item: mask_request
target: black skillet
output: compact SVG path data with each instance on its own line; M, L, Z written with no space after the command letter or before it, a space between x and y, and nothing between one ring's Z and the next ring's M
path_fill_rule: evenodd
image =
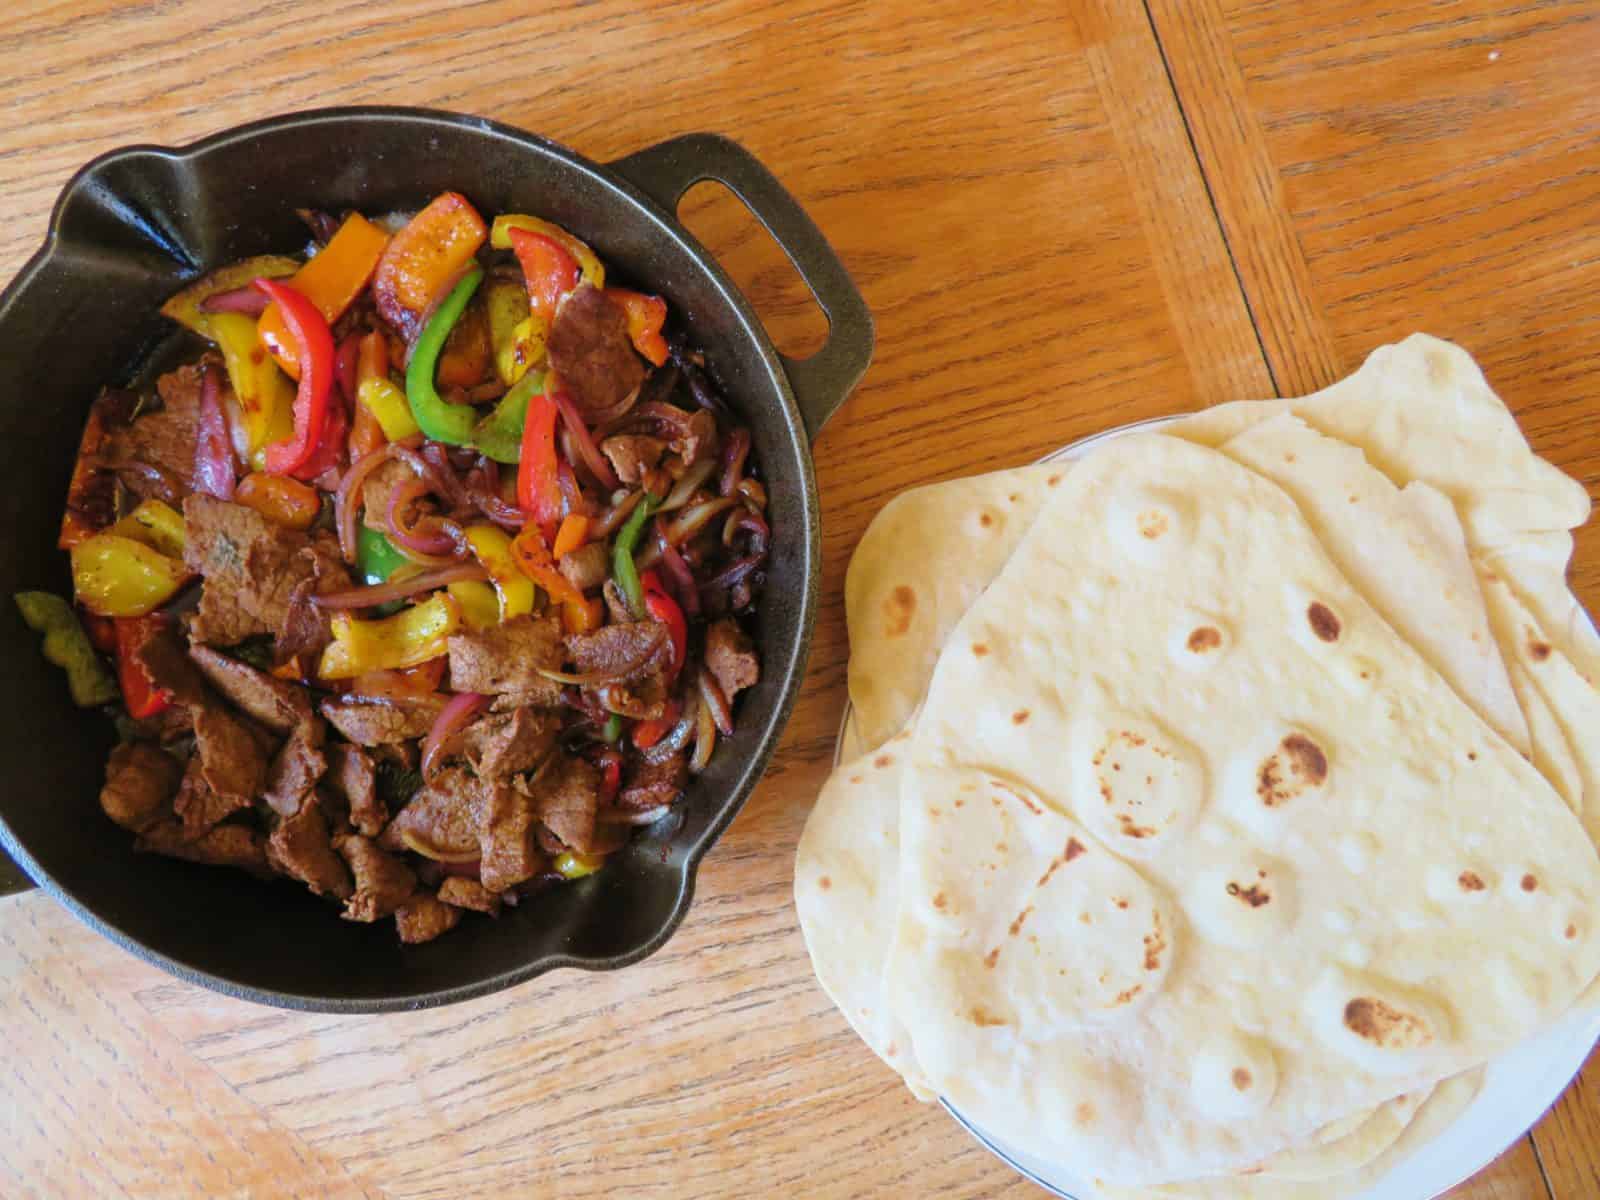
M664 944L688 911L698 865L760 778L802 683L818 596L819 521L809 442L865 372L873 346L873 325L864 301L819 230L773 176L741 146L715 135L684 135L601 167L547 140L481 118L404 108L336 108L293 114L242 126L179 149L143 146L112 151L79 171L56 203L45 244L0 297L0 499L5 537L0 555L0 599L20 589L69 590L66 556L54 547L59 515L81 425L99 386L135 377L171 334L155 310L181 283L231 259L304 245L295 206L380 212L415 208L442 190L462 190L484 213L531 211L563 224L592 245L622 280L664 295L748 424L770 493L771 569L755 627L763 668L761 683L741 697L738 728L687 793L682 824L670 834L641 838L595 877L549 891L494 921L470 918L452 935L418 948L398 945L392 927L349 924L299 887L132 852L129 836L100 814L96 799L113 730L101 713L79 711L9 601L0 622L6 679L0 702L0 841L22 870L0 858L0 895L36 884L108 938L181 977L244 999L335 1013L401 1010L454 1002L516 984L554 968L615 969L643 959ZM778 354L746 299L674 215L685 190L703 179L723 182L745 202L793 261L831 323L827 345L802 362Z

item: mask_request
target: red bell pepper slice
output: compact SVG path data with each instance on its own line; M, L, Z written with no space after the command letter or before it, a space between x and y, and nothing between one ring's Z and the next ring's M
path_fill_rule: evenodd
M512 227L509 234L513 250L522 268L529 294L531 311L548 322L552 320L562 298L578 286L581 272L578 262L559 242L543 234Z
M686 658L687 622L681 607L667 592L657 573L653 569L641 573L640 582L646 611L655 619L667 626L673 653L671 674L674 678L682 667Z
M154 615L115 619L118 675L124 702L130 717L140 719L158 715L172 704L172 693L155 686L132 653L156 630L163 626L165 620Z
M606 288L606 295L619 304L626 314L629 337L637 352L658 367L665 363L669 355L669 348L662 334L668 308L662 298L624 289Z
M634 725L631 736L634 746L641 750L649 749L661 740L677 723L681 715L681 705L676 701L669 701L663 714L660 718L640 720Z
M266 469L269 473L301 475L328 431L328 411L334 371L335 349L328 321L310 300L281 281L259 278L252 285L277 305L296 347L296 359L301 369L296 398L293 405L294 431L293 436L267 446Z
M518 504L540 528L547 544L553 539L562 514L562 496L560 484L560 462L557 451L555 433L558 410L555 401L549 395L537 395L530 398L525 418L518 474Z

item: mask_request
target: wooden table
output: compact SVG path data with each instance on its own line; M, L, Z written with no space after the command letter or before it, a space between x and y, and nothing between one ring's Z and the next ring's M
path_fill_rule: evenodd
M856 1041L813 982L789 898L796 836L827 768L844 689L843 567L871 513L904 486L1022 461L1107 425L1237 398L1306 392L1353 368L1370 348L1420 328L1464 342L1479 358L1541 451L1595 489L1600 446L1588 423L1600 406L1600 4L1335 0L1313 5L1222 0L1082 0L1052 5L961 0L538 4L346 0L252 4L78 0L13 11L0 52L0 273L10 275L40 239L52 198L75 165L126 141L179 142L272 111L351 101L438 105L486 114L552 136L603 161L688 129L732 134L765 160L814 214L859 281L878 319L878 356L863 386L815 445L825 523L824 609L805 692L768 778L703 869L694 912L663 953L619 975L560 975L443 1011L364 1019L295 1014L245 1006L176 982L101 941L38 894L0 905L0 1194L11 1196L985 1196L1038 1194L980 1151L940 1111L918 1105ZM1600 1074L1593 1065L1550 1116L1455 1197L1578 1200L1600 1194ZM745 285L784 347L817 345L821 324L792 273L735 200L713 188L691 194L683 213ZM1578 535L1578 592L1600 605L1600 532Z

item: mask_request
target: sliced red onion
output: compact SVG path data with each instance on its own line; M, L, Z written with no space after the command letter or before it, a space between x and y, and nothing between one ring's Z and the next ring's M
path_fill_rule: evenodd
M251 285L213 293L200 301L197 308L202 312L209 313L227 312L259 317L270 303L269 298Z
M591 539L596 540L607 537L623 524L645 494L637 489L628 493L597 519L591 529Z
M700 705L691 692L680 717L671 730L651 746L638 751L645 762L653 764L660 764L683 750L695 732Z
M671 813L673 805L667 804L643 810L630 810L608 805L597 809L596 820L602 824L619 825L639 827L653 824Z
M202 376L194 470L195 490L226 501L232 500L235 491L236 471L233 448L222 407L219 369L209 361L202 369Z
M665 582L673 597L688 616L696 616L699 611L698 589L691 571L679 551L667 541L658 523L655 529L655 542L660 552L660 562Z
M313 595L311 601L321 608L341 611L371 607L410 597L422 592L443 587L451 583L472 580L486 581L488 576L484 568L474 563L461 563L425 572L401 581L387 581L381 584Z
M695 748L689 764L691 772L698 774L703 771L709 763L715 747L717 732L713 714L709 704L703 703L698 706Z
M725 440L721 456L722 468L720 483L720 491L723 496L733 495L743 475L744 468L751 446L751 438L748 429L741 427L733 430Z
M749 544L752 554L763 555L767 552L770 534L770 528L764 518L741 506L732 511L723 527L722 542L724 546L731 549L738 535L742 532L749 533Z
M710 478L717 466L716 462L708 457L702 460L687 470L674 486L658 509L658 513L668 513L683 507L692 497Z
M584 463L602 487L608 491L614 490L621 485L615 472L583 420L569 394L563 389L554 389L553 397L562 418L564 430L569 434Z
M490 704L490 697L479 693L463 692L454 694L440 711L422 745L421 769L425 779L432 777L438 767L441 754L455 735Z
M343 557L347 563L354 564L358 556L356 508L361 496L362 485L377 467L397 456L403 448L399 443L388 443L366 455L349 467L335 493L335 524Z
M425 442L420 450L405 456L418 474L429 482L431 488L451 508L463 507L469 502L466 492L457 475L444 446L436 442Z
M505 501L499 494L500 479L498 462L482 455L464 482L464 488L471 503L490 521L511 532L520 531L526 522L526 514L518 507Z
M426 480L415 478L393 488L385 517L388 534L398 546L427 565L443 566L469 551L462 530L451 522L434 517L422 517L414 524L407 523L406 514L416 501L431 492Z
M679 546L694 536L718 515L735 506L736 500L726 497L704 499L687 508L677 520L669 524L666 531L667 540L674 546Z
M738 559L700 586L705 590L728 589L742 582L755 570L762 565L766 557L765 553L751 555Z
M731 708L720 686L707 668L702 665L699 670L697 680L702 701L710 712L717 730L724 735L731 735L734 731Z

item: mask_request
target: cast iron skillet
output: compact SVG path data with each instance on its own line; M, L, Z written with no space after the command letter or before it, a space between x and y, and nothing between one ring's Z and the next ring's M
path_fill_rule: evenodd
M860 295L817 227L764 167L734 142L705 133L676 138L601 167L556 144L484 119L412 108L337 108L274 117L176 149L140 145L111 152L80 170L56 203L45 244L0 298L0 499L5 535L0 552L0 647L7 673L0 699L0 840L27 877L0 858L0 894L36 883L102 934L180 977L238 997L289 1008L369 1013L450 1003L516 984L554 968L617 969L661 947L687 912L698 864L758 781L801 685L816 608L819 555L818 511L808 443L865 372L874 342L871 318ZM86 409L102 384L133 378L171 334L155 310L181 283L231 259L304 245L294 206L380 211L414 209L444 189L462 190L486 214L527 210L557 221L591 243L622 280L664 295L750 427L771 500L772 564L754 630L763 663L761 683L741 697L737 735L720 743L710 769L690 786L678 829L636 842L596 877L549 891L494 921L471 918L449 936L422 947L400 946L389 923L352 925L298 886L131 852L131 837L101 814L96 800L113 734L104 716L72 707L60 671L47 663L8 599L17 589L70 589L66 557L54 546L61 506ZM788 254L831 322L827 345L804 362L781 356L728 276L675 218L678 200L694 182L717 179L741 197Z

